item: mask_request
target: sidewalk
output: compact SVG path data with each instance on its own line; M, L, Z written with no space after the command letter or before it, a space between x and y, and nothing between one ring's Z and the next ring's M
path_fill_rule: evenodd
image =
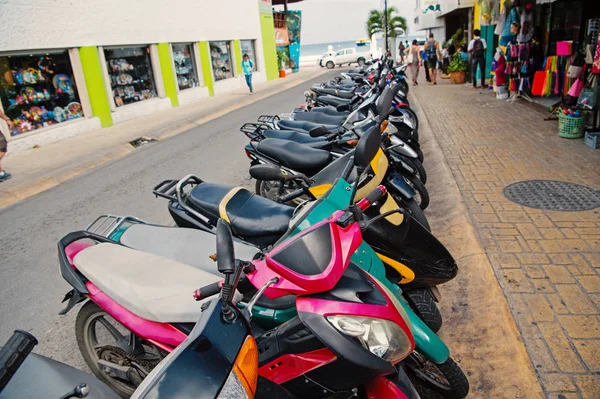
M0 184L0 209L49 189L65 181L134 151L134 147L129 142L143 136L154 138L159 140L182 133L194 127L212 120L257 101L312 79L327 72L325 68L307 68L285 78L256 85L254 94L250 96L245 88L183 106L171 109L152 115L121 123L110 128L100 129L69 138L59 142L11 155L9 142L9 153L3 160L3 167L13 174L13 178Z
M441 79L437 86L422 85L410 89L414 107L419 109L425 152L425 165L433 178L428 185L433 203L428 213L434 232L455 256L460 268L459 277L442 287L442 309L445 319L444 337L470 375L473 397L539 397L540 385L547 398L600 398L600 209L580 212L562 212L542 210L520 206L504 197L502 189L507 185L522 180L545 179L568 181L600 189L600 152L585 146L581 140L565 140L558 137L556 121L544 121L545 108L520 101L514 104L496 100L488 90L472 91L469 85L452 85ZM441 148L444 160L429 157L436 148Z

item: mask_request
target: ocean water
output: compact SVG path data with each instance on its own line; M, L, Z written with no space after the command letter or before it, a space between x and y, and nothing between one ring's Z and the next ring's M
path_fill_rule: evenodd
M329 45L333 46L332 51L336 51L343 48L348 48L357 47L355 41L344 41L340 42L333 42L317 44L311 44L307 45L301 44L300 49L300 57L309 57L320 56L328 52L328 47ZM411 41L417 37L408 36L410 37L403 37L397 39L408 40L410 44ZM378 46L380 47L384 44L382 39L378 41ZM362 48L369 48L369 43ZM393 41L390 41L390 45L394 46Z

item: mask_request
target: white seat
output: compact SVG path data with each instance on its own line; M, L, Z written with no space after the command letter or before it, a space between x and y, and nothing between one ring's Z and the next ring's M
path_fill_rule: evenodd
M216 253L216 239L215 235L201 230L185 228L160 226L145 224L135 224L126 229L119 241L128 247L158 255L190 265L210 273L218 275L217 264L208 257ZM250 261L259 250L255 247L238 242L234 242L234 251L236 258Z
M200 303L195 301L192 294L195 289L222 280L222 276L205 272L195 267L156 255L143 252L115 244L102 243L85 249L77 254L74 259L74 264L79 271L112 299L133 313L147 320L164 323L198 322L201 310Z

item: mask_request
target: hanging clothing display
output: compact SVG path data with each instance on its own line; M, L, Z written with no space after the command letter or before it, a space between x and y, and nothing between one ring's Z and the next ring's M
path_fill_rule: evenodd
M527 6L531 6L525 8L525 11L521 15L521 19L520 21L521 25L521 29L517 40L521 43L525 43L531 41L533 34L533 13L531 10L532 3L528 3Z
M511 43L516 43L516 35L511 30L511 25L515 22L520 23L520 17L518 12L517 7L512 7L508 13L505 20L500 37L499 42L500 45L505 46Z
M592 69L592 73L596 74L600 74L600 35L599 35L594 58L593 63Z

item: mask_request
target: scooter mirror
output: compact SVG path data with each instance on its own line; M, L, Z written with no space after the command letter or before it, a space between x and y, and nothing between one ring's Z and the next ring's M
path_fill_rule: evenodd
M312 137L321 137L326 135L330 132L329 131L325 126L317 126L309 131L309 135Z
M216 232L216 242L217 266L220 273L227 275L233 274L235 271L235 259L232 234L228 224L225 220L219 219L217 223Z
M344 104L337 106L336 110L339 112L342 112L350 110L350 108L349 104Z
M354 155L354 164L357 168L362 169L366 168L379 150L381 142L381 134L378 126L374 126L369 129L360 139L356 147Z
M285 180L285 176L282 172L280 168L275 165L271 164L261 164L250 167L249 172L251 177L257 180L270 181L281 181Z

